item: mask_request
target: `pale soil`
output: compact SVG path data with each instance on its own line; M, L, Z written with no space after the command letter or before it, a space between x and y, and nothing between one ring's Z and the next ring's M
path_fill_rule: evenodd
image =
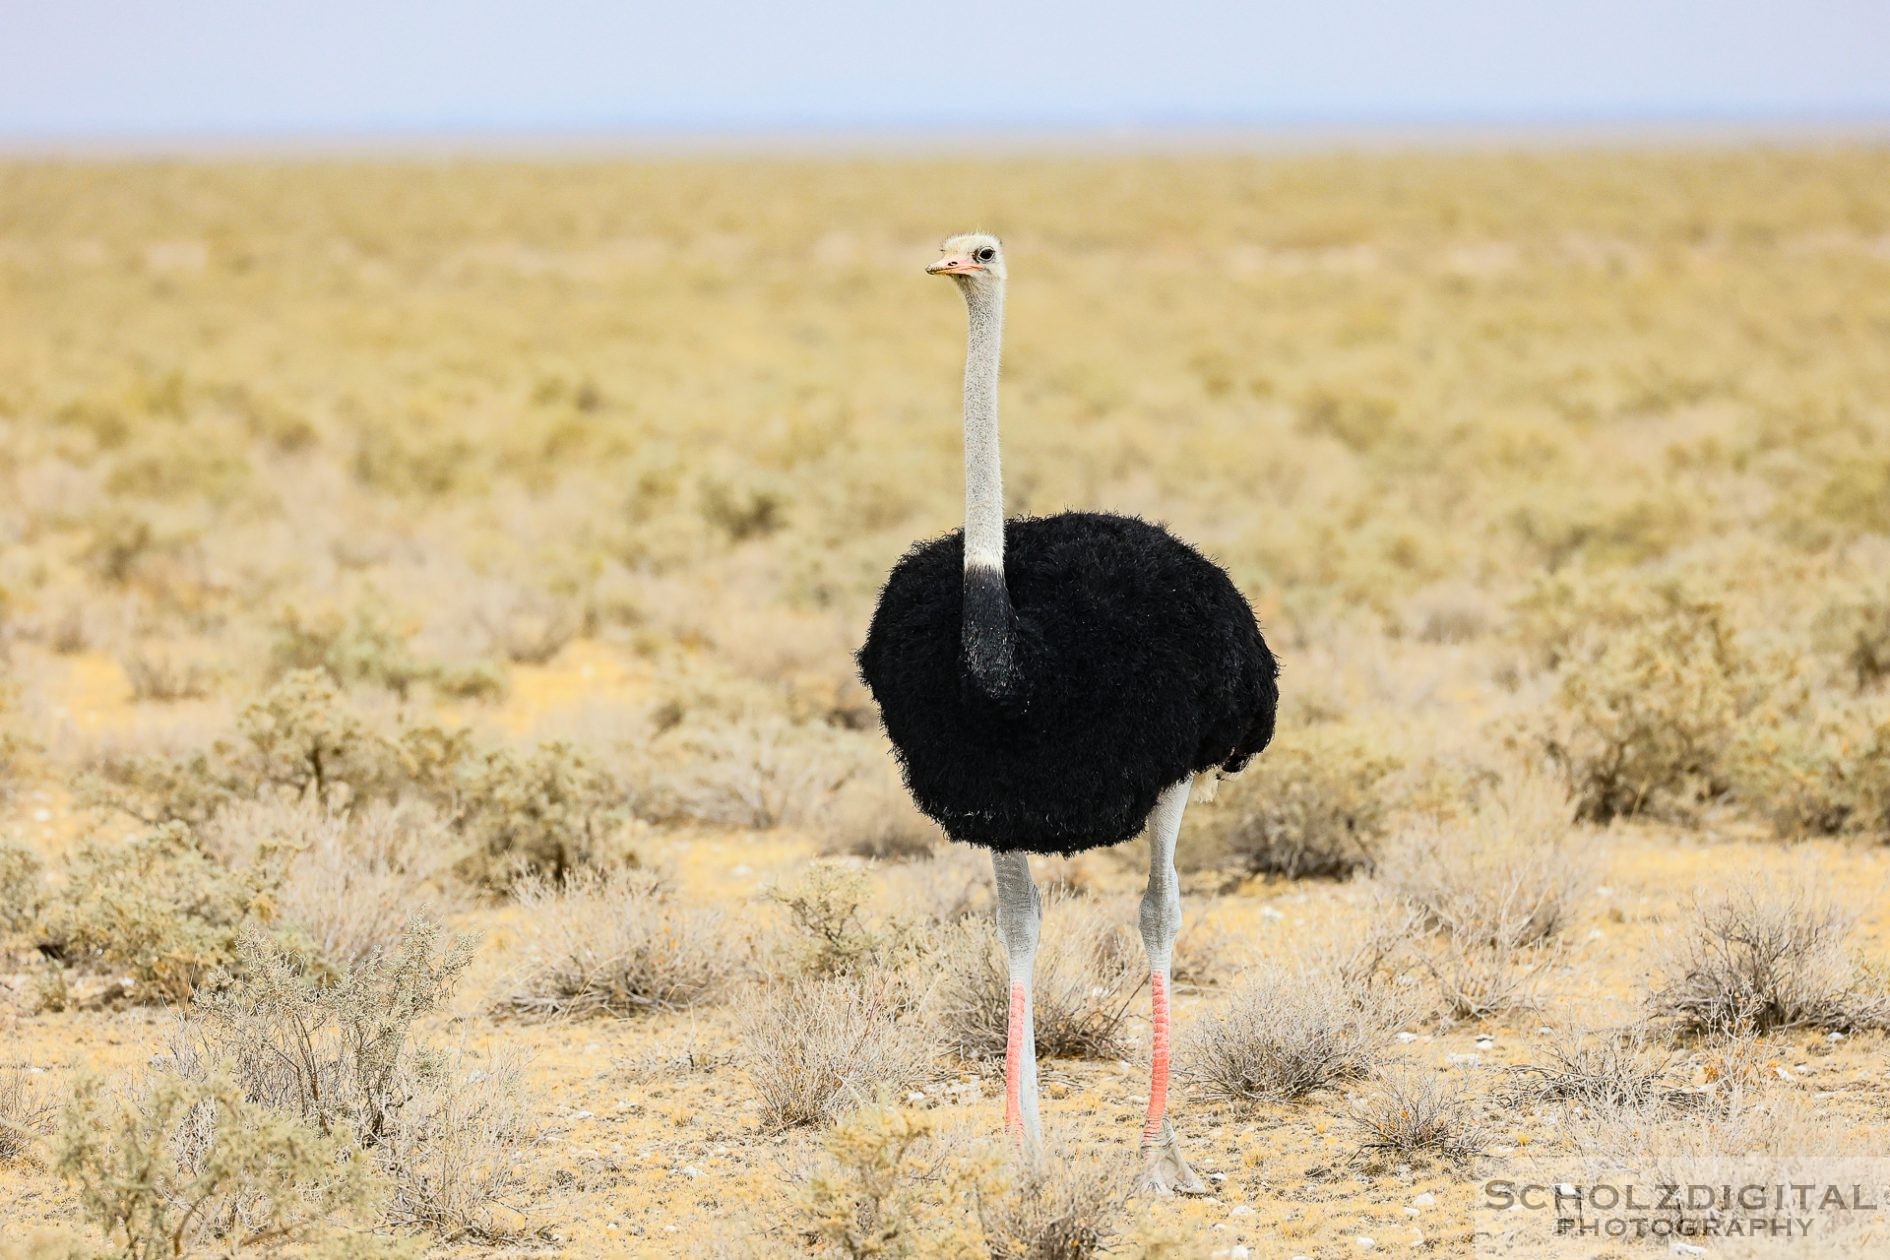
M553 1240L545 1248L569 1256L694 1255L757 1230L792 1248L787 1229L796 1172L813 1154L811 1137L762 1133L742 1073L720 1061L735 1041L742 1001L699 1012L573 1024L496 1021L482 1012L518 954L517 910L483 907L457 913L452 926L483 935L480 957L441 1036L480 1051L500 1044L525 1056L541 1125L518 1209ZM1175 1090L1175 1124L1199 1173L1223 1176L1212 1199L1145 1202L1137 1207L1219 1255L1243 1244L1256 1256L1354 1256L1367 1235L1384 1254L1472 1255L1469 1223L1478 1177L1449 1167L1370 1171L1354 1161L1340 1092L1246 1114L1193 1099L1185 1083ZM1605 877L1570 931L1571 955L1542 985L1537 1011L1444 1031L1421 1025L1397 1057L1492 1088L1498 1067L1530 1061L1549 1019L1607 1026L1631 1018L1660 932L1697 888L1810 875L1861 911L1859 934L1868 957L1890 956L1890 851L1822 841L1791 846L1705 832L1620 827L1592 835L1605 852ZM1228 892L1190 895L1183 950L1212 936L1230 980L1242 959L1346 940L1359 926L1362 897L1355 885L1256 881ZM0 1006L0 1066L26 1065L55 1091L75 1073L131 1070L162 1049L169 1013L148 1009L29 1013ZM1773 1039L1779 1088L1803 1092L1835 1136L1880 1151L1890 1133L1890 1078L1880 1035L1833 1041L1809 1032ZM648 837L643 855L672 869L686 898L716 904L738 921L764 915L755 894L816 854L811 836L789 831ZM549 667L519 669L510 699L484 717L515 733L532 734L589 709L633 700L643 680L637 665L600 644L576 644ZM1110 1063L1055 1061L1044 1065L1046 1128L1068 1139L1127 1148L1135 1142L1147 1093L1144 1061ZM32 661L49 719L93 734L161 714L187 721L188 707L131 706L116 665L100 656ZM919 1105L939 1110L944 1127L987 1133L1000 1126L999 1064L973 1064L945 1073ZM0 1168L0 1229L7 1233L75 1219L61 1183L40 1168ZM20 792L0 822L52 856L93 826L51 785ZM1497 1115L1495 1157L1558 1141L1552 1127L1523 1114ZM1132 893L1140 877L1125 855L1085 856L1079 876L1097 889ZM1183 1047L1189 1022L1224 1000L1224 989L1180 992L1175 1008ZM696 1072L670 1064L690 1056L714 1066ZM1412 1199L1429 1191L1436 1202L1413 1210Z

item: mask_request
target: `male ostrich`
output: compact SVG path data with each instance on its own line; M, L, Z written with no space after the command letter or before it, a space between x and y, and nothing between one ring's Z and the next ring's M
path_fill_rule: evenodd
M976 233L949 238L927 273L951 276L968 302L969 332L964 385L965 529L915 546L893 567L858 659L916 804L951 837L993 850L998 924L1011 982L1006 1071L1006 1129L1034 1149L1040 1139L1031 997L1032 966L1039 936L1040 900L1029 873L1028 855L1073 852L1120 843L1148 829L1151 842L1150 875L1138 918L1150 965L1154 1031L1152 1076L1143 1144L1146 1183L1159 1192L1207 1192L1183 1157L1167 1117L1170 964L1181 913L1173 851L1194 775L1238 771L1270 741L1275 726L1277 667L1248 604L1223 570L1159 526L1132 517L1086 512L1004 519L1000 485L997 392L1006 266L998 239Z

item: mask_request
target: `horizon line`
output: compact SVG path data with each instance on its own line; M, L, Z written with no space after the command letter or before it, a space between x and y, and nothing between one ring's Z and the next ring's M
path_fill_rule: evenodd
M0 132L0 157L329 156L536 153L633 157L698 152L727 156L748 153L834 155L854 151L883 157L891 146L908 145L917 153L997 150L1010 155L1035 151L1300 151L1334 148L1658 147L1662 145L1890 140L1890 109L1851 112L1703 111L1405 116L1319 116L1119 121L1000 119L919 120L834 124L820 121L742 124L411 124L354 128L217 128L201 130Z

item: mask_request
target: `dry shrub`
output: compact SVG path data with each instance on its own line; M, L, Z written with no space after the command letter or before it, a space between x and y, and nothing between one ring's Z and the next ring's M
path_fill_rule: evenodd
M1534 988L1541 976L1561 959L1560 942L1529 944L1524 941L1530 927L1530 919L1517 915L1478 926L1473 932L1433 931L1412 940L1412 953L1418 967L1429 976L1443 1003L1446 1016L1458 1020L1479 1020L1535 1005Z
M1134 1171L1126 1158L1109 1159L1067 1150L1041 1153L1012 1167L1009 1176L977 1195L977 1211L989 1255L995 1260L1085 1260L1108 1252L1125 1226Z
M1684 821L1702 804L1727 793L1729 753L1747 718L1760 704L1787 692L1791 674L1777 661L1759 656L1741 642L1722 603L1674 588L1662 591L1658 603L1639 622L1604 636L1564 669L1557 695L1557 709L1541 739L1544 750L1567 774L1582 818L1597 821L1644 813Z
M887 981L796 979L765 990L745 1019L740 1057L760 1104L761 1123L776 1128L827 1123L842 1113L886 1095L897 1095L921 1081L929 1070L932 1050L901 986Z
M1143 947L1132 926L1133 913L1114 915L1088 897L1052 891L1043 897L1043 914L1031 992L1036 1049L1043 1057L1114 1058L1126 1048L1121 1026L1132 998L1147 974ZM967 1060L983 1062L1003 1054L1007 1041L1010 983L1007 959L990 922L966 922L952 929L929 968L935 976L928 1006L949 1049Z
M910 955L917 944L915 919L877 914L870 907L874 893L866 872L818 861L810 865L794 884L770 888L766 896L787 911L789 926L787 949L793 969L816 978L831 978L888 969Z
M1543 1061L1507 1068L1510 1083L1502 1096L1511 1105L1569 1101L1590 1108L1646 1108L1664 1104L1679 1105L1688 1098L1673 1048L1655 1043L1645 1024L1636 1024L1621 1031L1584 1036L1560 1029L1545 1048Z
M1138 1250L1142 1237L1124 1239L1134 1168L1126 1156L1110 1159L1063 1148L1018 1161L993 1142L967 1148L939 1135L930 1117L880 1102L842 1115L824 1138L822 1156L802 1186L803 1236L818 1254L854 1258L984 1255L1022 1260L1088 1260L1125 1241L1134 1254L1165 1255L1158 1245Z
M886 903L907 908L910 918L921 925L947 926L977 917L988 925L996 903L991 861L983 851L962 845L949 845L923 859L882 868L875 873Z
M91 788L94 799L144 821L205 823L237 802L262 797L311 801L334 811L355 811L372 802L423 801L446 815L467 843L462 873L487 887L504 888L518 878L539 874L555 878L605 859L631 824L627 790L613 773L585 750L556 740L525 750L482 743L467 730L415 724L384 732L321 671L299 671L285 676L241 713L233 736L185 756L136 756L106 761Z
M383 736L325 673L301 670L285 676L242 710L233 736L186 755L105 755L86 788L93 800L151 825L176 821L200 825L233 801L266 793L307 795L335 806L391 792L407 781L410 760L395 741Z
M502 1237L508 1233L495 1213L516 1186L515 1162L530 1133L518 1066L504 1061L475 1069L456 1053L440 1052L419 1041L417 1023L444 1008L473 954L470 940L446 937L431 923L415 922L391 950L334 979L311 971L297 954L253 929L242 936L238 970L224 987L199 999L175 1040L169 1071L183 1081L233 1081L245 1106L343 1142L374 1170L386 1192L378 1217L392 1227L426 1229L444 1237ZM205 1139L220 1142L223 1130L211 1124Z
M411 632L394 626L388 609L370 601L350 610L328 609L306 612L291 606L283 611L275 624L270 668L281 677L300 672L320 672L342 685L364 684L383 688L404 699L419 685L427 684L440 694L462 699L489 699L504 695L507 681L501 669L486 662L456 664L422 658L410 647Z
M725 992L738 967L719 912L680 906L653 876L635 870L605 873L584 872L556 885L537 880L520 885L516 896L530 917L527 961L511 992L500 1001L501 1009L533 1015L626 1017L645 1012L682 1009L715 1000Z
M43 896L43 863L35 851L20 844L0 841L0 934L23 931L37 919Z
M1755 812L1767 818L1782 837L1853 834L1879 840L1890 838L1890 711L1857 702L1820 704L1816 712L1790 722L1751 724L1737 735L1729 758L1728 779L1733 793Z
M1275 962L1263 965L1231 998L1224 1011L1199 1019L1184 1042L1183 1073L1208 1097L1237 1101L1296 1099L1333 1084L1366 1076L1374 1069L1409 1013L1382 991L1327 964L1305 961L1291 966Z
M1764 1183L1826 1185L1832 1180L1833 1136L1828 1125L1820 1124L1793 1096L1738 1090L1727 1095L1716 1107L1676 1110L1657 1101L1588 1109L1571 1114L1565 1129L1583 1167L1583 1177L1598 1182L1646 1187ZM1683 1195L1648 1196L1649 1231L1662 1227L1674 1238L1693 1236L1725 1218L1714 1205L1691 1202ZM1768 1216L1765 1206L1740 1213L1742 1218L1763 1222Z
M369 1234L381 1194L370 1161L349 1157L345 1138L323 1133L302 1118L255 1104L227 1077L188 1079L166 1074L130 1101L109 1100L96 1080L81 1080L69 1099L53 1148L55 1169L73 1184L80 1212L102 1231L116 1256L134 1260L163 1260L192 1254L261 1255L315 1242L327 1233L346 1232L358 1255L386 1254L386 1244Z
M550 661L584 629L583 611L576 603L536 588L495 581L484 584L476 594L470 618L484 636L490 653L516 663L542 665Z
M1488 591L1472 583L1458 580L1443 582L1421 589L1405 602L1403 632L1425 643L1453 644L1473 641L1488 633L1496 618L1495 602Z
M1386 844L1374 876L1393 894L1417 911L1426 927L1464 943L1506 941L1517 947L1537 944L1560 932L1597 877L1594 849L1572 835L1573 806L1563 785L1548 777L1519 770L1500 778L1492 792L1465 818L1426 816L1414 819Z
M1270 873L1292 878L1343 877L1372 864L1389 814L1388 780L1401 763L1375 746L1368 734L1339 727L1318 727L1286 734L1229 786L1229 800L1211 813L1219 836L1218 859L1250 873Z
M553 741L521 754L501 747L464 757L453 769L452 792L460 804L458 824L473 849L465 869L475 880L491 887L507 887L521 878L546 877L556 881L612 857L630 823L626 788L595 757L574 745Z
M232 870L206 851L191 828L172 822L127 843L91 841L78 850L67 879L53 892L41 916L41 946L66 964L110 968L126 980L123 996L136 1001L178 1001L189 997L208 974L232 962L242 926L269 910L279 869Z
M1672 1020L1682 1032L1732 1038L1800 1027L1840 1031L1884 1027L1890 1020L1890 1002L1880 981L1862 972L1848 942L1854 918L1815 894L1801 891L1745 891L1693 908L1692 916L1669 946L1649 1002L1653 1014Z
M764 830L809 819L850 776L853 768L842 763L817 729L775 718L739 720L686 734L686 762L663 783L651 788L658 814L669 818Z
M883 860L912 860L926 857L938 850L943 835L937 825L918 811L897 781L885 775L858 778L840 788L820 819L825 851Z
M799 1190L807 1236L823 1253L852 1259L936 1256L956 1250L955 1244L969 1250L969 1241L962 1238L964 1222L953 1219L948 1206L928 1197L944 1164L929 1117L885 1103L864 1106L839 1117L822 1141L822 1157Z
M409 801L393 804L377 801L349 812L327 807L308 797L238 802L220 812L203 831L204 848L233 869L259 868L274 862L277 872L273 895L277 930L295 935L314 959L339 973L348 971L396 945L409 919L438 910L434 881L449 866L456 846L444 822L424 803Z
M1890 593L1879 591L1854 595L1831 602L1820 613L1813 628L1817 646L1834 656L1859 689L1871 687L1890 677Z
M16 1068L0 1069L0 1167L23 1159L48 1131L54 1108L37 1087L27 1070Z
M1407 1162L1434 1155L1454 1163L1465 1163L1484 1151L1485 1133L1478 1107L1462 1085L1437 1073L1404 1070L1379 1074L1356 1101L1347 1119L1359 1140L1359 1153L1370 1156L1392 1156Z
M214 690L218 673L208 664L177 652L146 645L132 648L120 655L119 662L129 684L134 700L164 703L207 697Z

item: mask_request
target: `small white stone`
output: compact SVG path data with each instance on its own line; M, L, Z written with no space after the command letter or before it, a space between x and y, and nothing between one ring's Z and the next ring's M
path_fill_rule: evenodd
M1590 941L1598 941L1605 938L1605 934L1598 928L1590 930L1585 938Z
M692 1164L686 1165L680 1170L681 1174L691 1179L698 1179L704 1175L702 1170Z
M1841 1041L1845 1039L1845 1033L1834 1031L1827 1035L1827 1040L1834 1043Z
M905 1097L905 1101L909 1103L915 1103L923 1101L926 1097L923 1091L914 1090L909 1092Z
M572 1120L585 1120L593 1117L594 1113L588 1110L580 1110L572 1114Z
M1674 1254L1688 1256L1698 1256L1706 1254L1706 1249L1700 1246L1681 1242L1675 1242L1671 1249Z
M1397 1040L1402 1044L1410 1044L1416 1042L1419 1038L1417 1034L1406 1031L1401 1031L1396 1034Z
M1436 1201L1434 1193L1430 1192L1424 1192L1412 1198L1412 1204L1420 1208L1434 1205Z
M1260 914L1263 919L1272 920L1282 920L1286 917L1282 912L1270 906L1261 907Z
M1403 1209L1404 1214L1411 1217L1416 1217L1420 1215L1420 1209L1414 1207L1408 1206Z
M1377 1245L1376 1240L1368 1236L1361 1235L1354 1238L1355 1244L1362 1249L1367 1250L1374 1249Z
M1209 1173L1208 1179L1215 1182L1225 1182L1227 1178L1227 1174L1223 1173Z
M1250 1249L1243 1245L1235 1245L1229 1252L1230 1260L1249 1260L1251 1253Z
M1478 1066L1481 1062L1481 1056L1475 1053L1449 1053L1446 1057L1448 1064L1452 1066Z
M1229 1213L1230 1217L1242 1217L1255 1215L1255 1209L1249 1205L1243 1204L1235 1206Z

